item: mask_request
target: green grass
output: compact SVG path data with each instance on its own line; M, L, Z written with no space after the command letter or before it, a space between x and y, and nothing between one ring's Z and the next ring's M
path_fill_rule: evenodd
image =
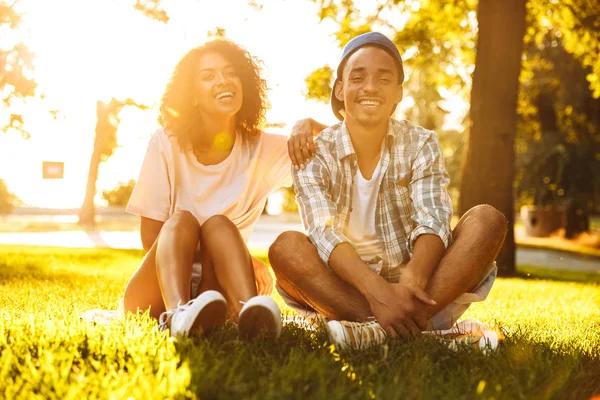
M72 399L115 398L155 399L172 398L302 399L309 398L345 399L395 398L502 399L588 398L600 392L600 284L596 276L545 275L543 270L523 268L523 278L499 279L486 303L473 305L466 315L488 323L498 323L507 333L507 338L499 350L489 355L468 349L453 352L431 338L418 338L408 342L390 342L384 346L359 353L340 354L328 344L324 332L311 333L294 326L285 327L281 338L274 343L259 340L250 342L238 340L234 326L228 325L209 337L175 341L153 329L153 324L148 318L136 318L124 322L95 326L78 320L79 313L90 308L115 308L128 277L142 258L142 252L101 249L78 250L15 246L0 247L0 398L33 399L37 398ZM265 257L264 251L255 254Z

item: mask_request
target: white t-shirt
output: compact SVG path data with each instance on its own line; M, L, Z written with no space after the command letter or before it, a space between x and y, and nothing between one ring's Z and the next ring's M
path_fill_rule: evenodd
M202 225L210 217L219 214L227 216L239 229L245 241L249 239L254 225L262 213L268 196L273 192L283 186L291 186L291 162L288 155L286 136L264 133L255 139L245 139L238 133L230 155L217 165L202 165L191 151L182 152L176 137L165 133L164 129L159 129L150 140L138 180L127 207L127 212L159 221L166 221L175 211L182 210L190 211Z
M355 179L355 183L352 189L352 209L349 216L348 229L346 235L363 261L368 262L374 258L382 255L381 245L377 237L375 226L375 213L380 186L381 178L381 158L376 167L370 180L366 180L362 175L360 168L357 168Z

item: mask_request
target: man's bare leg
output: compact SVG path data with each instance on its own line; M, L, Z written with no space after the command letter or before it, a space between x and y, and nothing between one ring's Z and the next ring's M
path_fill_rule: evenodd
M472 208L463 215L453 231L454 242L445 253L427 286L426 292L437 302L437 306L430 306L429 314L434 315L448 305L462 294L470 291L483 279L502 247L507 231L507 222L505 216L489 205L481 205Z
M300 303L305 304L320 313L331 319L361 321L366 321L372 314L368 303L358 290L343 281L334 273L324 265L319 256L316 249L304 234L294 231L289 231L281 234L269 249L269 260L277 278L279 284L286 292Z
M356 290L341 280L321 262L316 250L304 235L298 232L284 232L269 249L269 259L281 286L287 293L298 301L306 304L331 319L358 321L364 321L371 313L366 299ZM491 206L483 205L469 210L460 220L453 233L455 240L438 265L427 286L427 292L438 303L428 311L432 316L449 304L459 296L475 287L482 279L501 248L506 234L506 218ZM287 292L286 287L295 289Z

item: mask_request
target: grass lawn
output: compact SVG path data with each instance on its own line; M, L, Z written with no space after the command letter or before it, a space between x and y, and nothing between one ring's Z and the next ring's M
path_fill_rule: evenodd
M13 246L3 246L0 250L0 398L17 399L47 398L66 399L121 398L150 399L176 398L297 399L313 398L342 399L442 398L521 399L572 398L587 399L600 394L600 276L592 274L584 275L555 273L547 279L539 278L545 271L524 267L521 278L499 279L485 304L474 305L466 315L488 323L498 323L507 333L507 338L499 350L487 356L471 349L449 350L433 339L418 338L408 342L395 342L360 353L339 354L328 342L324 332L309 333L296 326L285 327L281 338L274 343L259 340L252 342L238 341L234 326L228 325L210 337L173 341L164 333L155 332L151 321L143 318L108 325L94 326L78 320L79 313L90 308L114 308L129 275L138 265L143 252L102 249L67 249Z

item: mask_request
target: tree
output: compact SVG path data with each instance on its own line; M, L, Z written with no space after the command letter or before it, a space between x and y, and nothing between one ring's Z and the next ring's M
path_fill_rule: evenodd
M33 55L27 47L18 31L21 21L19 14L14 10L17 0L10 5L3 1L0 1L0 43L0 98L4 107L4 112L0 114L0 129L6 134L10 129L20 132L23 137L28 137L29 133L23 127L24 122L21 114L10 113L10 106L16 101L20 101L35 94L36 84L30 76L33 65Z
M8 188L4 180L0 179L0 215L9 214L12 212L13 208L21 203L20 199L8 190Z
M505 214L511 228L514 224L514 208L513 189L515 157L514 146L516 134L518 86L525 29L526 0L505 0L500 2L493 0L479 0L477 14L479 27L471 99L470 117L471 125L463 169L460 193L459 213L462 214L472 207L479 204L490 204ZM509 229L505 243L497 259L500 272L505 275L514 273L515 265L514 230Z
M119 122L119 114L122 109L127 106L132 106L142 110L146 109L149 107L137 103L133 100L129 98L123 101L113 98L107 103L97 100L96 111L96 115L97 119L95 132L94 149L91 157L84 201L79 213L79 224L84 225L95 225L95 211L94 198L96 194L96 185L100 163L107 160L112 154L117 145L117 133ZM169 17L165 10L160 7L161 0L136 0L133 7L148 17L162 23L168 23Z
M119 114L122 109L127 106L132 106L144 110L149 107L139 104L129 98L123 101L113 98L107 103L97 100L96 113L97 119L95 132L94 149L91 157L84 201L79 213L79 224L84 225L95 225L95 211L94 198L96 194L96 185L100 163L107 160L113 153L117 145L117 135L118 126L120 121Z

